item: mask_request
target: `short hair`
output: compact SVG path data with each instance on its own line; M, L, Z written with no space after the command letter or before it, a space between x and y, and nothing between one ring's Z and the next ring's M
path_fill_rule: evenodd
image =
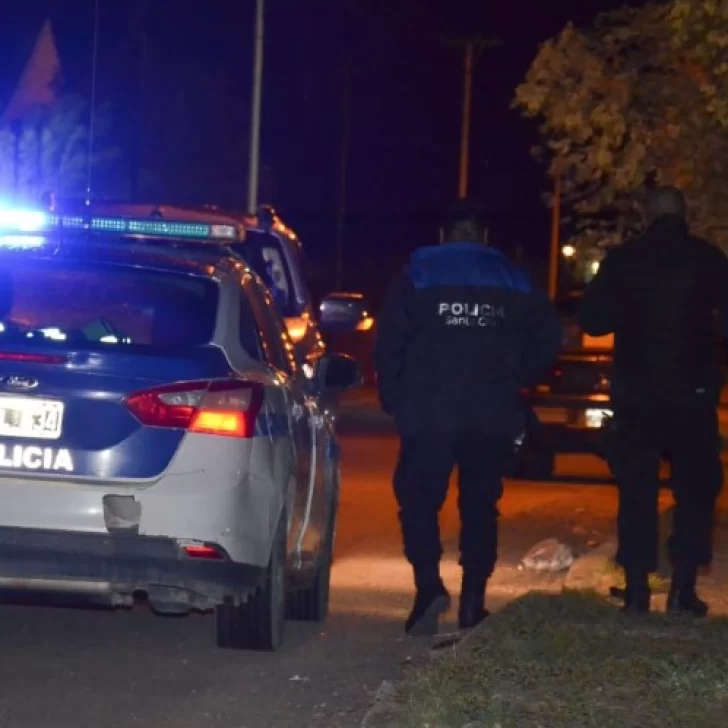
M664 216L674 216L685 217L687 207L685 198L683 194L678 188L670 186L653 188L647 194L645 202L645 210L646 216L649 221L653 221Z
M461 199L451 206L445 214L442 226L446 240L453 241L464 241L467 237L476 240L483 240L487 234L488 228L486 211L483 205L471 199Z

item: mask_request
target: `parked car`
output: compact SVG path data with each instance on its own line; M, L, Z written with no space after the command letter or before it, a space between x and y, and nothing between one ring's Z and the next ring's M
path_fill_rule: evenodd
M273 650L282 644L286 618L319 621L327 615L330 571L340 483L339 450L331 418L320 401L356 384L360 375L353 359L330 354L319 355L308 377L302 370L285 324L264 282L226 245L236 229L217 223L96 216L87 217L0 210L0 551L0 587L93 594L116 606L130 607L142 593L153 610L162 614L215 610L220 647Z
M554 477L556 456L564 454L591 454L604 457L604 429L612 415L610 404L610 391L612 372L612 353L609 342L585 339L578 325L576 318L580 295L569 295L556 303L561 315L564 329L564 348L554 367L538 385L524 394L536 417L531 434L530 455L521 474L527 479L546 480Z

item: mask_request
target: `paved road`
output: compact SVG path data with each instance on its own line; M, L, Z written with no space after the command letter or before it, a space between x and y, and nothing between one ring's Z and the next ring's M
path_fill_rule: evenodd
M325 628L292 625L285 648L274 656L219 651L214 645L214 621L209 617L160 619L142 611L123 613L40 606L0 606L0 685L0 728L84 728L169 727L277 728L317 726L329 728L357 726L374 692L384 679L396 679L410 660L426 657L431 644L402 640L400 628L410 601L410 572L400 556L399 535L389 481L395 455L395 441L378 418L363 419L344 436L345 460L341 522L333 582L333 613ZM613 488L509 484L503 503L503 561L492 587L493 607L533 586L533 580L515 569L520 557L536 540L555 535L569 540L579 550L591 539L600 539L611 530L615 499ZM456 591L458 574L455 558L457 529L454 503L450 500L443 515L443 533L448 553L444 566L446 581Z

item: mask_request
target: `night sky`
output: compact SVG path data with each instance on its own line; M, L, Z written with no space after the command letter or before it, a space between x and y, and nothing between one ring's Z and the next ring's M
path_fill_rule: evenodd
M615 6L614 0L511 0L507 2L470 2L466 0L268 0L263 142L264 193L302 237L314 265L327 278L333 261L346 62L351 62L351 117L346 229L346 283L375 289L413 247L435 241L439 214L457 195L462 88L462 59L439 44L431 29L455 34L470 30L500 37L502 45L481 58L475 79L470 193L484 200L492 212L492 240L509 251L520 244L531 259L547 257L550 218L539 197L547 184L542 168L529 158L536 128L509 108L513 93L542 41L559 31L567 21L588 23L598 11ZM149 50L141 77L131 19L145 0L101 0L101 42L98 71L100 98L111 103L119 126L119 145L130 160L133 141L127 129L141 108L142 121L134 140L156 175L156 188L170 201L194 200L244 206L254 0L152 0L141 23ZM88 94L94 0L6 0L0 6L0 99L7 98L45 16L52 18L63 65L65 90ZM162 155L160 139L170 137L174 159ZM145 78L145 104L138 103L138 78Z

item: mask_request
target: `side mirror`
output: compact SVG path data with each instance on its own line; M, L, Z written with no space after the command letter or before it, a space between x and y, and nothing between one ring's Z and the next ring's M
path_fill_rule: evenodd
M342 331L367 331L371 329L375 320L370 316L366 302L362 294L352 293L334 293L325 297L320 304L320 326L323 331L331 332Z
M330 354L319 359L316 377L320 390L332 393L339 393L357 386L361 384L362 378L361 370L357 361L349 356L337 354Z

